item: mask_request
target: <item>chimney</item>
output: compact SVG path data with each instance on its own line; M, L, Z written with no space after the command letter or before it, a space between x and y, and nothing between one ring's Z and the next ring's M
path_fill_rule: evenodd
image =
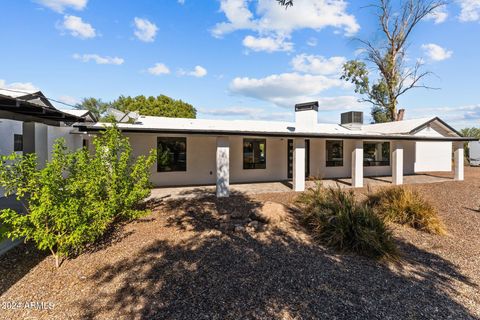
M346 128L352 130L360 130L363 124L363 112L357 111L349 111L351 112L346 112L341 114L341 125Z
M405 109L400 109L398 112L396 121L402 121L404 118L405 113Z
M316 128L318 121L318 109L319 105L317 100L313 102L310 102L298 104L295 105L295 126L297 131L308 130L313 130Z

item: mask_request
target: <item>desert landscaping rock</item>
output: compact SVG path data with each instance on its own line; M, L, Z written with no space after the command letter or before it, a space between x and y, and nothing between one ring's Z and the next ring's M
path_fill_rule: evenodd
M50 310L0 310L0 319L377 319L480 319L480 168L466 168L466 181L412 185L434 204L448 229L448 236L432 235L406 227L392 226L402 257L401 263L381 263L354 255L335 252L325 248L310 238L296 219L295 211L288 210L298 194L292 192L265 194L248 197L238 193L225 201L208 196L187 200L168 199L154 208L151 216L123 226L108 243L65 262L57 271L54 267L52 258L28 245L21 245L0 258L0 302L17 301L38 301L53 302L56 306ZM247 223L246 218L267 206L272 221L282 221L268 225L264 232L254 232L251 224L257 220ZM220 216L241 209L245 218L224 222ZM235 224L249 232L232 232ZM181 221L191 226L193 231L186 232ZM359 196L367 192L367 188L355 190ZM276 220L274 206L283 217Z

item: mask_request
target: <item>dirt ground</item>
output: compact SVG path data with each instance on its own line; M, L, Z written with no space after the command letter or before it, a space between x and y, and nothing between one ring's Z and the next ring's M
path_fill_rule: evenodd
M336 253L314 242L297 222L294 211L288 209L295 197L295 193L277 193L248 196L237 194L226 200L200 195L195 199L159 200L153 207L153 213L144 219L121 226L85 254L67 261L57 270L52 258L28 245L19 246L0 258L0 319L295 319L480 319L480 173L480 168L466 168L466 180L462 182L447 182L415 185L410 187L417 189L436 206L448 229L447 236L430 235L407 227L394 226L394 233L402 253L402 263L380 263L354 255ZM265 206L270 214L259 223L252 224L258 210ZM367 189L358 189L359 197Z

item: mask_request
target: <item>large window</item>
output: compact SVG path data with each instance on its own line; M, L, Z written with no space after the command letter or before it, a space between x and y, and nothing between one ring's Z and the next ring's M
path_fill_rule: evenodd
M327 140L326 143L326 166L329 167L339 167L343 166L343 141L339 140Z
M243 144L243 169L266 169L266 139L244 139Z
M390 142L364 142L364 166L390 166Z
M187 167L187 149L186 138L182 137L159 137L157 141L157 170L160 172L186 171Z
M23 135L19 134L14 134L14 151L23 151Z

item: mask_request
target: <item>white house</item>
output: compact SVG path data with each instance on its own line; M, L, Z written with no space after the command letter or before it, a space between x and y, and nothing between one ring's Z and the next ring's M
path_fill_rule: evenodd
M80 148L84 142L82 135L75 135L70 133L77 130L72 125L76 123L95 120L94 116L88 111L84 110L60 110L54 107L46 97L40 92L34 92L30 93L20 92L14 90L0 89L0 155L7 155L15 152L36 153L39 160L40 165L50 159L52 147L56 139L61 137L65 139L67 147L72 150ZM0 187L0 197L4 196Z
M394 184L403 184L403 175L432 171L452 171L452 151L454 156L455 180L463 180L463 142L475 139L463 137L449 125L438 118L406 120L382 124L363 124L363 115L360 111L343 113L339 124L317 123L318 102L295 105L295 122L185 119L142 116L133 123L121 123L117 125L129 139L136 155L146 154L152 149L169 152L168 163L158 163L152 171L151 179L155 186L217 185L217 196L229 196L229 183L245 183L292 180L293 190L304 191L306 177L329 178L351 177L353 187L362 187L364 176L380 176L392 175ZM81 133L90 134L105 129L106 123L84 123L76 126Z

